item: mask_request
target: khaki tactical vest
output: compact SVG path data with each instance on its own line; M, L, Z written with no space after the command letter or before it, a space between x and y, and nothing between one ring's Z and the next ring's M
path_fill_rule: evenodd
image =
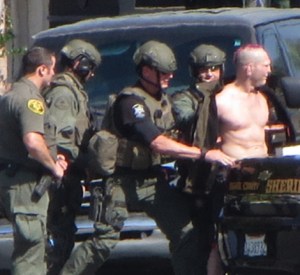
M119 138L119 146L117 156L116 166L130 168L136 170L148 169L149 168L156 165L159 165L164 162L164 156L161 156L159 153L152 151L149 147L137 142L129 140L125 138ZM146 92L140 88L134 87L128 87L121 91L120 95L135 95L143 99L144 102L150 112L152 121L161 131L163 135L168 135L174 126L174 119L172 113L171 106L169 98L167 94L163 93L161 99L157 100L151 96Z
M194 114L191 119L190 127L187 127L182 134L184 142L202 148L204 147L210 149L214 147L217 139L217 130L212 132L208 130L211 125L208 125L210 113L209 105L210 103L210 95L213 94L214 90L218 88L217 84L213 83L199 83L194 87L174 95L178 101L187 96L191 101L191 108L193 108ZM208 185L210 184L211 164L203 160L180 159L176 161L179 173L181 177L178 184L184 192L200 195L205 194ZM214 126L217 127L217 121Z
M91 127L90 117L89 113L88 104L88 97L82 86L78 80L70 73L63 73L56 76L50 87L43 91L43 95L50 112L54 112L57 116L59 111L63 111L58 108L58 106L54 106L55 97L60 95L56 93L52 93L53 89L62 86L69 88L68 90L74 95L76 102L65 114L63 118L63 122L59 121L56 121L57 125L57 144L67 150L73 158L77 157L79 152L79 148L85 143L85 139L89 139L88 134ZM70 122L70 127L68 127L68 122ZM73 128L74 122L75 124L75 128ZM59 125L63 123L63 126Z

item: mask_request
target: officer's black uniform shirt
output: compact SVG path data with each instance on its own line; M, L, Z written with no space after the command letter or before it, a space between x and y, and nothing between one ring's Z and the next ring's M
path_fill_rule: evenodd
M150 111L141 98L135 95L120 95L116 101L114 108L114 119L115 125L120 134L127 139L143 143L149 145L155 138L161 134L160 130L156 126L152 121Z

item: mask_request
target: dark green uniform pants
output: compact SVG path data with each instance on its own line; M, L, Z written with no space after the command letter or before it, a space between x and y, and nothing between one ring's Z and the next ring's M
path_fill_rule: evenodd
M48 212L47 228L48 232L49 244L47 250L48 275L57 275L62 267L69 257L75 244L75 236L77 229L75 222L76 216L80 209L82 201L82 192L81 179L84 179L80 169L75 167L70 167L67 174L64 178L60 188L52 190L50 194L50 202Z
M0 209L12 224L14 232L14 248L12 258L12 262L11 275L30 275L37 274L42 275L46 274L45 251L45 247L46 233L45 226L48 203L48 195L46 194L37 202L32 202L32 192L38 178L37 174L26 169L20 168L14 176L8 176L4 169L0 173Z
M161 178L154 177L152 178L139 177L132 175L127 175L113 179L115 185L112 194L112 209L106 219L110 222L102 223L95 223L95 232L92 238L80 244L73 252L60 274L64 275L69 274L94 274L99 267L106 261L112 250L118 242L120 230L127 216L127 210L125 206L125 202L130 209L140 209L156 221L157 225L166 236L170 242L170 248L174 270L176 275L194 275L206 274L206 262L208 257L210 242L207 237L207 232L211 230L206 223L197 222L200 216L194 215L194 201L174 188L172 188Z

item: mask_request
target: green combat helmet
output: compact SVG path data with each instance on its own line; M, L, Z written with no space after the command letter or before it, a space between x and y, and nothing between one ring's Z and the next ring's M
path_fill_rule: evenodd
M143 65L148 65L156 69L160 72L165 73L170 73L174 72L177 68L176 60L173 52L166 44L156 41L149 41L144 44L138 48L134 54L133 60L139 69Z
M202 44L194 49L190 54L190 66L193 68L205 67L216 66L223 66L225 62L225 57L226 59L225 53L218 48L212 45Z
M96 48L96 47L89 43L83 40L77 39L75 39L70 41L61 49L61 54L66 56L68 59L72 60L76 60L78 57L83 56L85 57L96 66L99 66L101 62L101 56L99 52Z

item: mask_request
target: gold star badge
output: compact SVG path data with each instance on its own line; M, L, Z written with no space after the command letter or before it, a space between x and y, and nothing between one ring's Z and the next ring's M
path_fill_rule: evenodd
M30 110L35 113L41 115L43 115L45 110L44 109L44 105L42 101L35 99L31 99L29 100L27 105Z

